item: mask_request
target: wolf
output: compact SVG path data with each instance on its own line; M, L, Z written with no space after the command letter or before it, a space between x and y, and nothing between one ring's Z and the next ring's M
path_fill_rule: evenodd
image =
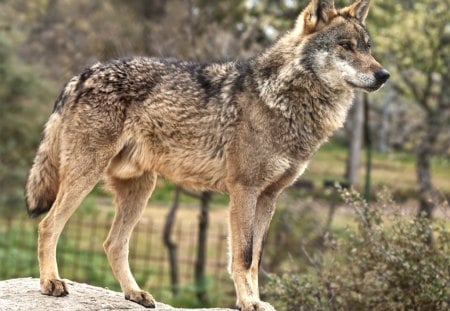
M238 308L243 311L258 310L275 310L270 304L260 299L258 288L258 273L263 245L278 195L302 174L313 155L334 131L342 126L356 90L375 91L386 82L390 74L371 55L372 41L364 23L370 6L370 0L359 0L344 8L336 9L333 0L311 0L298 17L294 28L261 54L249 59L222 63L199 63L166 59L136 57L95 64L68 82L58 98L47 123L27 181L26 196L28 212L33 217L49 211L38 226L38 251L41 292L46 295L63 296L68 294L67 286L59 276L56 258L57 241L64 226L84 198L101 179L115 196L115 216L108 236L103 246L115 277L119 282L125 298L151 308L155 306L154 298L138 286L130 270L128 256L130 236L154 189L157 175L162 175L177 184L194 189L218 191L229 195L229 267L236 291Z

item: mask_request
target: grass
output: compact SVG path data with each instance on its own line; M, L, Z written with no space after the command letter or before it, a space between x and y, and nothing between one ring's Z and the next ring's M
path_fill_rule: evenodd
M375 189L383 187L389 188L393 193L398 192L414 197L417 187L415 165L415 158L413 154L402 152L381 153L374 150L373 155L372 184ZM324 145L312 159L305 173L301 178L314 181L316 185L321 185L324 180L343 180L345 172L345 163L347 155L347 149L344 147L331 142ZM450 194L450 185L449 181L450 171L450 159L445 157L434 157L432 160L432 180L436 188L440 191L446 194ZM363 187L363 183L365 174L365 153L362 151L359 171L360 183L357 187L360 191Z

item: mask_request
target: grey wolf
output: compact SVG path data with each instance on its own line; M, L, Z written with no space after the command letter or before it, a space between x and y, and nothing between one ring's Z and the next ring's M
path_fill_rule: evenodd
M365 22L369 7L369 0L360 0L342 9L336 9L332 0L312 0L298 17L295 27L264 52L248 60L209 64L139 57L96 64L70 80L64 88L48 121L26 185L28 211L33 216L49 211L39 225L38 253L42 294L63 296L68 293L66 284L60 279L56 259L56 244L64 225L83 199L101 179L115 195L116 214L104 248L114 274L127 298L147 307L154 307L154 298L138 286L129 268L128 251L130 236L155 186L157 175L165 176L177 184L194 189L218 191L229 194L230 272L235 285L238 307L242 310L275 310L270 304L260 300L258 288L258 272L263 244L275 207L275 201L282 190L293 183L302 173L313 155L322 143L343 124L355 90L375 91L389 78L389 73L371 56L371 41Z

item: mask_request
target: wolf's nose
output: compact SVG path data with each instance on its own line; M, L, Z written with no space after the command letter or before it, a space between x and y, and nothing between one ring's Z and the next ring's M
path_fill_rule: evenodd
M374 73L374 75L376 79L379 83L383 83L387 81L390 76L390 74L387 70L383 68L384 69L379 70Z

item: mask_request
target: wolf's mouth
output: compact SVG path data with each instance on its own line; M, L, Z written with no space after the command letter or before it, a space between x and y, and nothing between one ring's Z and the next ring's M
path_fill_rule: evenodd
M375 86L361 86L357 85L354 83L350 81L346 80L346 83L350 86L354 88L361 89L362 89L368 92L372 92L378 90L384 83L373 85Z
M372 92L377 90L381 88L384 83L380 83L382 84L376 84L375 86L371 86L359 87L366 91L368 92Z

